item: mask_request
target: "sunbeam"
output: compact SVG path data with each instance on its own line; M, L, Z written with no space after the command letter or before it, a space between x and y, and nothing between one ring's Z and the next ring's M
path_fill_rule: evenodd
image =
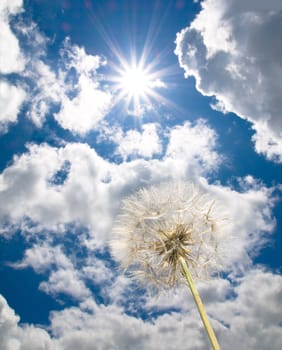
M144 59L137 62L134 58L129 62L123 59L120 62L120 66L115 67L116 74L110 79L114 84L114 90L116 94L117 102L124 100L127 107L133 114L138 115L145 109L143 108L151 105L153 99L161 101L161 95L156 91L167 86L161 79L161 72L157 70L153 70L153 65L146 65Z

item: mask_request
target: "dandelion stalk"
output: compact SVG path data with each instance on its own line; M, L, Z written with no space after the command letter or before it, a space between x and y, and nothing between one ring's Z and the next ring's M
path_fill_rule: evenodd
M120 262L122 267L129 272L131 276L156 289L167 289L181 284L186 278L210 341L214 350L220 349L216 338L193 280L195 278L206 279L218 266L218 255L221 237L221 221L219 213L219 206L216 205L215 200L206 193L196 188L193 184L185 183L178 184L163 184L159 186L140 190L134 195L124 200L121 212L114 227L115 238L111 245L113 254Z
M181 264L183 271L183 273L187 281L193 297L201 318L206 331L211 343L214 350L220 350L220 348L216 337L205 310L204 306L201 299L190 272L185 261L182 257L178 257Z

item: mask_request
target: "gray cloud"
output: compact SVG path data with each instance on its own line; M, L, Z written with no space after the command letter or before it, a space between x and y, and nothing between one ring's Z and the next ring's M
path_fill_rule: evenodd
M227 3L222 0L206 0L201 3L202 9L190 26L182 30L177 36L175 53L178 55L180 66L184 68L186 76L194 76L196 80L196 87L204 95L215 96L217 100L213 107L223 112L233 112L251 122L256 133L253 138L257 152L263 153L270 159L277 161L282 161L282 149L281 138L282 134L281 113L282 108L281 99L282 88L281 84L282 74L280 37L282 33L282 7L281 2L274 0L266 2L248 0L243 2L231 1Z

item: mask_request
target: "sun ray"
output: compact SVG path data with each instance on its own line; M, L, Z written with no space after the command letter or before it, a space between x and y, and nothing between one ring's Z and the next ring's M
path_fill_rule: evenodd
M103 80L109 86L113 93L114 99L113 104L117 105L121 103L125 106L127 113L137 116L141 116L144 112L149 111L156 110L156 107L165 106L172 110L182 114L187 113L180 106L173 102L172 98L167 98L167 94L164 91L176 84L170 80L176 81L176 77L179 73L177 63L164 67L162 63L165 57L171 48L165 47L157 52L154 50L157 39L166 17L169 15L170 5L168 5L160 22L153 14L149 25L147 34L142 48L138 47L134 36L129 35L128 39L129 43L129 57L126 55L117 42L115 35L108 30L100 19L93 11L89 14L92 20L111 52L111 59L106 63L110 70L103 76ZM158 10L156 6L154 13Z
M153 100L160 102L162 100L160 94L156 91L167 87L166 83L163 81L163 77L160 70L154 69L154 62L147 64L146 61L146 57L143 52L139 62L134 53L131 60L127 61L123 58L119 57L119 65L114 65L115 74L109 79L113 84L113 89L116 96L116 103L118 103L122 100L124 100L127 107L133 114L137 115L152 104Z

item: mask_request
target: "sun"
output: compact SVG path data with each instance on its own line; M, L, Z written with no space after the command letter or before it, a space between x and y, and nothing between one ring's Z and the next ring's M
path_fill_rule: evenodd
M115 74L110 79L113 84L114 93L116 97L116 103L124 101L128 112L135 115L139 115L143 114L145 110L149 110L151 108L153 100L161 101L161 96L158 92L159 89L167 87L161 79L162 77L160 71L154 68L154 64L146 63L145 59L141 57L138 62L135 58L129 61L123 58L119 57L119 64L114 66Z
M122 73L120 77L120 88L124 94L130 97L137 98L144 97L150 93L150 85L152 85L152 80L151 82L150 76L143 67L139 66L128 66Z

